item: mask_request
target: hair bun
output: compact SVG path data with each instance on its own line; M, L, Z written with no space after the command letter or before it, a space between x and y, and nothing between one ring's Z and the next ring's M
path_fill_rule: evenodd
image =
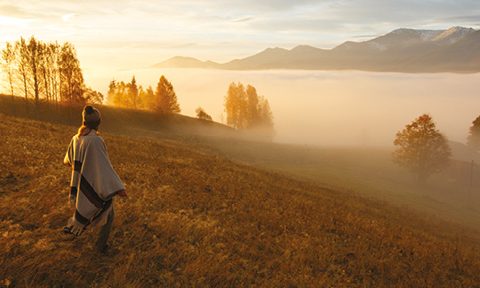
M94 109L93 107L89 105L90 106L85 106L85 107L84 109L87 114L89 114L94 113Z

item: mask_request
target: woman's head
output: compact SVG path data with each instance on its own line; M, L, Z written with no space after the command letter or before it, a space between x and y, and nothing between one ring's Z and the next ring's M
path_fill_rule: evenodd
M101 116L100 111L92 106L88 105L86 106L85 106L82 112L82 125L79 129L78 134L81 135L85 135L89 133L92 129L97 130L98 130L98 126L100 125L101 120Z
M88 128L97 130L99 125L100 125L101 119L101 115L98 109L97 109L92 106L88 105L86 106L85 106L82 112L82 115L83 125L87 126Z

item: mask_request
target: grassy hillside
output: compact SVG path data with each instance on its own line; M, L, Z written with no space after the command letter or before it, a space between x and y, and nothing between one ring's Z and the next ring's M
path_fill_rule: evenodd
M70 137L75 133L76 127L31 120L0 114L0 261L0 284L20 287L105 287L175 287L192 286L229 287L233 286L298 287L479 287L480 279L479 245L474 232L438 221L428 221L409 211L401 211L382 202L368 200L347 192L323 188L310 181L301 181L279 174L236 163L187 141L103 133L113 164L126 184L131 198L127 201L115 201L116 217L111 242L115 248L108 256L96 255L93 246L97 231L88 231L75 240L59 232L73 211L67 203L69 169L61 164Z
M220 134L224 136L235 137L233 129L221 124L215 122L205 121L182 115L161 115L148 111L125 109L102 105L96 105L100 110L102 114L102 130L119 134L132 135L142 135L153 132L158 136L201 135L215 136ZM56 105L51 103L40 103L37 107L30 101L26 103L24 98L0 95L0 113L28 119L33 119L46 122L70 125L78 127L81 123L81 114L83 106Z
M442 173L433 175L425 186L419 186L408 170L399 167L392 162L391 148L367 148L353 147L349 148L321 147L312 147L297 145L287 145L256 142L243 142L233 139L219 139L203 138L203 142L225 156L259 168L271 170L299 179L311 181L323 187L357 193L365 197L384 201L394 205L416 210L426 215L440 218L478 229L480 222L480 166L477 160L472 167L471 161L452 160L450 164ZM466 158L457 146L455 156Z

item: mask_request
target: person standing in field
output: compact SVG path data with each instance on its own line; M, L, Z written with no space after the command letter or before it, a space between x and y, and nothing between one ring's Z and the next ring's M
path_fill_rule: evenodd
M113 168L109 158L103 138L99 136L97 131L101 121L101 116L100 111L91 106L85 106L82 113L82 125L79 129L77 134L72 137L64 159L64 163L72 168L70 187L70 203L76 207L74 214L69 220L67 226L64 227L64 232L73 234L78 237L89 225L101 227L96 246L97 250L103 253L106 252L108 247L107 242L112 226L114 214L113 205L113 197L117 195L123 197L127 197L124 185Z

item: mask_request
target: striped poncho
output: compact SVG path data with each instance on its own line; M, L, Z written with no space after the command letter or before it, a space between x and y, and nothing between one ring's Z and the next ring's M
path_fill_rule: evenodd
M78 191L75 203L76 210L71 220L71 225L84 228L90 224L95 225L105 225L108 214L112 208L112 198L118 192L125 189L124 185L111 165L103 138L97 135L95 129L86 135L82 136L77 135L73 136L64 159L64 163L72 166L71 183L71 187Z

